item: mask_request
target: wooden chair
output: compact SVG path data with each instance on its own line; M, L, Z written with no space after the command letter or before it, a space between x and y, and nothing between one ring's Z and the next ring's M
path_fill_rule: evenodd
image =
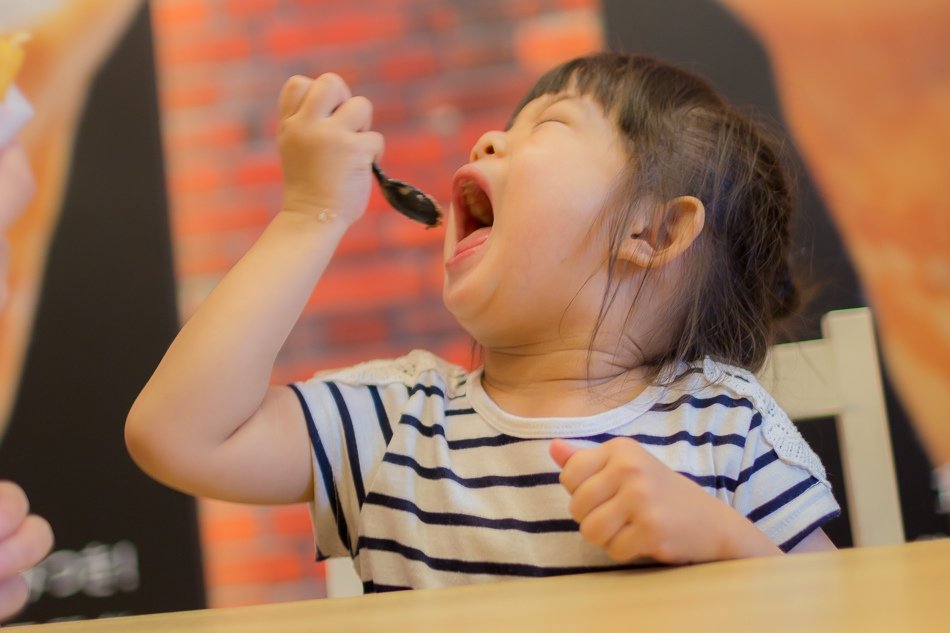
M836 421L852 535L855 547L903 543L905 539L887 417L871 313L867 307L829 312L822 318L822 339L776 345L758 378L792 420L833 417Z

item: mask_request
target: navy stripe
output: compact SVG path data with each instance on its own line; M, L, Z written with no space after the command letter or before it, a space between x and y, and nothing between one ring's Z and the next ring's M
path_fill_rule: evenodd
M751 420L748 432L749 433L761 425L763 419L761 414L757 410Z
M686 442L694 446L701 446L709 443L716 446L725 445L733 445L743 448L745 444L745 437L738 434L717 435L711 432L707 432L700 435L693 435L686 431L680 431L668 436L648 435L647 434L619 435L605 433L594 435L565 438L574 441L587 441L601 444L619 437L628 437L642 444L667 446L680 442Z
M783 552L788 553L797 545L815 530L819 528L829 521L841 515L840 510L836 510L821 517L812 523L807 527L789 539L778 546Z
M385 444L388 446L392 439L392 427L380 396L377 385L369 385L368 389L371 395L374 405L379 425L384 438Z
M469 408L467 409L457 409L445 410L445 416L465 415L477 413L474 408Z
M579 529L577 523L571 519L558 519L527 521L512 518L494 519L459 513L433 512L423 510L411 501L377 493L371 492L367 498L367 503L405 512L410 513L424 523L432 525L477 527L501 530L515 530L534 534L547 533L575 532Z
M421 465L411 457L387 452L383 457L383 461L389 463L410 468L419 476L431 480L438 480L447 479L458 483L467 488L474 489L502 486L524 488L559 484L559 472L540 473L512 476L493 475L470 478L461 477L449 469L442 467L429 468Z
M544 577L631 568L629 566L607 567L541 567L527 564L472 561L432 557L417 549L399 543L390 539L383 539L361 536L358 545L360 551L366 549L391 552L400 555L404 558L422 563L432 569L439 571L470 574L488 574L501 576Z
M491 446L500 446L525 441L520 438L504 435L486 437L456 440L446 440L449 448L455 450ZM418 419L407 414L403 414L398 423L405 424L415 429L422 435L429 438L437 436L445 437L445 430L443 426L438 424L434 424L430 426L425 425Z
M699 435L692 435L686 431L681 431L669 436L662 436L639 434L628 436L621 436L606 433L589 436L572 437L566 439L602 443L618 437L630 437L641 443L651 445L669 445L683 441L695 446L710 444L717 446L730 444L743 448L745 444L745 437L738 434L719 435L709 432ZM503 446L517 443L535 441L549 441L554 438L522 438L506 435L496 435L483 437L451 440L446 439L448 447L453 450ZM444 426L437 424L427 426L413 416L405 414L400 418L400 424L405 424L412 427L425 437L446 436ZM456 410L467 414L468 410ZM445 411L448 416L451 411Z
M338 497L330 463L320 439L308 406L302 394L295 385L289 385L297 397L302 407L306 422L310 439L321 476L321 482L324 486L328 499L328 503L332 512L340 540L348 552L354 553L341 503Z
M748 400L744 398L740 399L735 399L723 394L710 398L699 398L686 394L672 402L666 403L658 403L652 406L650 411L661 412L668 412L676 409L685 404L697 408L707 408L714 405L719 405L731 408L737 408L741 407L754 410L753 404Z
M478 438L473 438L453 440L447 440L448 449L459 450L487 447L495 447L504 446L521 442L542 440L546 438L521 438L505 435L497 435Z
M740 485L748 481L754 474L768 465L778 460L779 457L774 448L768 452L758 457L749 468L741 471L736 481L736 486Z
M818 482L815 477L811 476L789 488L753 510L746 517L754 523L766 517L775 511L794 500Z
M377 584L372 581L367 581L363 583L363 590L364 594L393 592L398 591L407 591L413 589L410 587L399 586L391 585L385 585Z
M438 386L432 385L425 385L421 383L411 387L407 387L408 395L411 396L419 391L423 391L426 396L431 396L436 395L444 398L444 393Z
M414 428L422 435L430 438L439 435L445 437L445 431L443 426L438 424L434 424L430 426L425 425L417 418L408 414L404 414L400 417L399 424L405 424Z
M329 381L325 382L333 398L339 413L344 433L348 459L349 459L353 482L359 508L364 504L365 494L359 457L359 452L353 423L345 401L337 385Z
M677 471L681 474L703 487L717 489L724 488L732 492L736 490L739 485L746 482L757 472L769 464L780 458L774 450L772 450L757 458L751 466L740 473L738 478L734 479L721 475L716 475L700 476L682 471Z
M668 436L658 436L638 434L630 436L641 444L654 445L671 445L678 442L686 442L693 446L698 446L709 444L716 446L731 444L741 448L745 447L745 437L739 434L717 435L711 432L707 432L700 435L693 435L686 431L681 431Z

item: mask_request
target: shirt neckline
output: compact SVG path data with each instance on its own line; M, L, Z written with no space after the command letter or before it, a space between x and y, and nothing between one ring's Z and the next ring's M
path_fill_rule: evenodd
M580 417L527 417L514 415L502 409L485 391L482 385L483 368L478 368L467 375L468 399L473 409L491 426L501 433L518 438L560 438L583 437L606 432L619 426L630 422L648 411L666 392L665 388L653 384L647 387L631 401L617 407L593 415Z

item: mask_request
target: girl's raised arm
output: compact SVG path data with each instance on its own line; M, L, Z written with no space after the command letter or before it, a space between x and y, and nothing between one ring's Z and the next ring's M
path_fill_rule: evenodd
M126 424L126 441L131 455L143 470L167 485L192 494L251 503L290 503L313 498L309 440L299 403L288 387L270 387L270 376L277 355L347 228L361 216L368 202L371 179L370 163L383 152L382 136L370 130L372 109L368 99L352 96L346 84L336 75L326 74L315 80L293 76L281 91L279 144L284 175L284 206L246 255L240 260L184 326L131 409Z

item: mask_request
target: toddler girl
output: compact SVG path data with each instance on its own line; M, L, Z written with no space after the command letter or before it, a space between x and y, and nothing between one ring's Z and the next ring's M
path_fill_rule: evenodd
M777 321L794 311L798 298L788 263L791 206L788 187L772 146L756 127L723 102L705 82L681 70L648 58L606 53L573 60L547 73L526 96L506 129L484 133L455 177L445 240L444 303L481 347L482 366L470 373L424 351L323 373L293 386L268 386L274 360L344 232L364 213L371 185L370 163L383 152L382 136L371 130L371 104L334 75L289 79L281 94L279 142L285 181L284 208L182 330L132 409L125 432L132 456L153 477L189 493L252 503L311 502L319 558L352 556L368 592L581 572L646 561L685 563L833 547L820 527L839 512L820 462L751 372L762 366Z

